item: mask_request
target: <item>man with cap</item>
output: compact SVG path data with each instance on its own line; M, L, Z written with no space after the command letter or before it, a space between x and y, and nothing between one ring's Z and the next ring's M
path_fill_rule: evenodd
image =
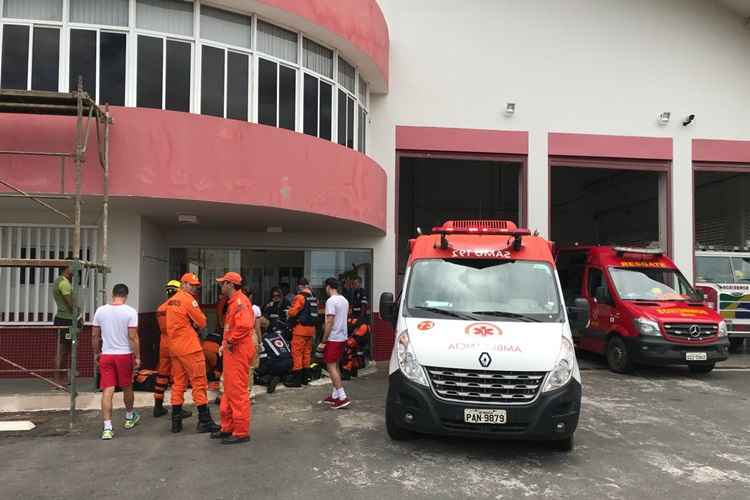
M196 329L205 328L207 321L195 298L201 283L194 273L185 273L181 279L181 289L168 299L166 309L166 325L169 352L171 357L173 382L171 399L172 409L172 433L182 432L182 406L184 402L184 393L189 382L191 384L193 400L197 408L199 416L197 427L198 432L214 432L220 428L211 418L207 397L207 380L205 359Z
M289 387L300 387L308 384L310 377L310 369L312 341L316 331L319 313L317 299L310 288L307 278L301 278L298 282L298 295L296 295L288 312L288 317L295 322L291 345L293 363L292 372L283 385Z
M224 392L221 398L220 408L221 418L221 428L210 435L214 439L221 439L222 444L236 444L250 441L250 425L252 414L252 408L248 388L249 369L256 355L256 349L254 340L255 324L255 314L250 301L242 290L242 278L238 273L229 272L217 280L221 285L223 295L228 297L228 306L224 321L224 331L222 348L224 369Z
M165 390L169 383L172 365L169 354L166 321L167 301L180 290L181 284L179 280L170 280L166 285L166 290L167 300L158 307L156 315L160 333L158 372L154 389L154 404L153 415L155 418L160 417L168 413L163 404ZM187 418L191 416L192 412L182 409L182 418Z

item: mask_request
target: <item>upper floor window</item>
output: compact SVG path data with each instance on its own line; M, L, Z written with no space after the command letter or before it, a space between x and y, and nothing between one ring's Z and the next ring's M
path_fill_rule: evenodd
M264 53L289 62L298 63L298 37L296 33L263 21L258 20L257 27L258 50Z
M355 92L355 68L342 58L338 58L338 80L341 85L354 95Z
M58 21L62 21L63 0L4 0L3 7L3 16L9 18L35 20Z
M84 89L98 102L121 106L125 104L126 52L127 34L94 29L70 29L70 52L69 87L72 91L77 88L78 78L82 76Z
M58 91L59 73L60 29L56 27L7 24L3 27L2 43L3 47L0 62L0 87L8 89Z
M188 42L144 35L139 35L137 53L137 106L142 107L162 109L190 112L192 44Z
M237 119L245 121L249 120L250 55L226 49L203 45L202 52L201 97L201 114Z
M303 63L304 67L329 78L333 78L333 51L310 40L304 38L303 49Z
M201 38L234 46L250 49L252 46L252 18L247 16L221 10L206 6L201 6Z
M192 36L194 23L193 16L193 3L179 0L136 0L136 22L138 28L157 32L188 36Z
M70 22L77 23L93 24L107 26L119 26L124 27L128 26L129 14L129 0L70 0Z
M258 123L274 126L291 130L295 130L296 100L296 70L285 65L261 58L258 63Z

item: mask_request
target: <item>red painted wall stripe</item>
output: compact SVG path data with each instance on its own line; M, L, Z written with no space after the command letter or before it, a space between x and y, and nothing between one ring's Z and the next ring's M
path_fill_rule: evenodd
M420 151L470 153L503 154L528 155L528 132L476 129L432 127L405 126L396 126L396 149L403 151Z
M744 163L750 163L750 140L727 140L705 139L693 139L692 144L692 153L693 161L700 162Z
M613 158L671 160L673 156L672 138L662 137L649 137L564 133L550 133L548 137L548 156L567 156L601 158Z

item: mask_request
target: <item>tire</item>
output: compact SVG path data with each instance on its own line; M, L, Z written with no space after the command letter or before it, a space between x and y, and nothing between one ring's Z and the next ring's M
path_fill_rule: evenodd
M710 364L693 364L689 365L689 369L691 373L696 374L706 374L710 372L714 369L715 365L714 362Z
M556 440L549 443L551 448L557 451L565 452L569 452L573 451L574 447L574 437L575 436L571 435L563 440Z
M745 339L743 338L730 338L730 346L729 348L730 352L734 353L739 352L742 348L744 344Z
M418 436L416 433L400 426L395 422L395 417L387 406L386 409L386 431L391 440L396 441L409 441L414 439Z
M606 352L607 363L611 371L618 373L629 373L633 371L634 366L626 345L622 338L617 335L613 335L610 339L607 345Z

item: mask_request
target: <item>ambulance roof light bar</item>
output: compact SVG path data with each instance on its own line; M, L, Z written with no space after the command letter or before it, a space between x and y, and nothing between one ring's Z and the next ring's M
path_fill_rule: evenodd
M506 235L514 237L513 246L514 251L520 251L522 244L522 237L531 235L530 229L519 229L512 221L494 220L473 220L469 221L446 221L442 226L434 227L431 232L441 234L440 249L448 249L450 245L447 240L448 234L463 235Z
M640 254L654 256L661 256L665 253L662 249L658 248L647 248L625 247L614 247L614 251L619 255L627 254Z

